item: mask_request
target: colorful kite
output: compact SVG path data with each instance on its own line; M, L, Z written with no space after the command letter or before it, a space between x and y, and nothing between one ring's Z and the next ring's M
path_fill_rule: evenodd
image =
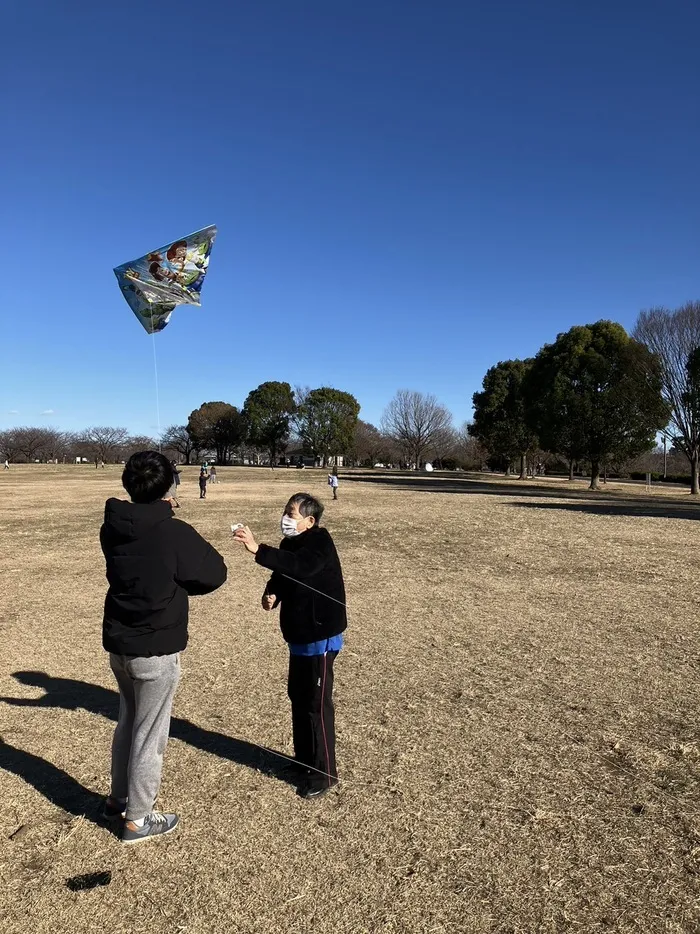
M181 304L200 306L200 293L207 270L212 247L217 231L216 226L210 226L182 239L177 240L132 262L119 266L114 269L120 288L131 309L147 332L154 333L165 328L175 307Z

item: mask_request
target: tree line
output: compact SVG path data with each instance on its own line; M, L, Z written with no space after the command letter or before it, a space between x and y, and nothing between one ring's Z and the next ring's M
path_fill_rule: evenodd
M77 432L65 432L43 427L20 427L0 432L0 454L12 461L64 461L80 458L98 462L119 463L135 451L159 446L169 456L188 465L193 459L214 458L219 464L246 463L274 465L303 457L323 465L342 457L345 464L368 466L379 464L416 468L432 459L438 466L480 469L485 455L480 446L469 434L466 423L458 430L449 411L434 396L401 389L385 409L379 427L360 419L361 404L351 393L331 387L293 389L287 382L267 381L250 392L241 407L225 401L207 401L191 412L185 424L170 425L158 439L132 435L123 427L97 426Z
M532 359L501 361L486 372L481 390L473 395L474 416L468 432L488 451L489 463L508 472L519 465L521 478L536 470L540 461L549 455L567 463L572 480L577 468L590 472L590 489L598 489L602 471L619 469L655 449L659 433L668 440L673 456L683 455L689 468L691 493L700 493L700 302L691 302L675 310L656 308L641 312L630 336L621 325L608 320L571 328L543 347Z

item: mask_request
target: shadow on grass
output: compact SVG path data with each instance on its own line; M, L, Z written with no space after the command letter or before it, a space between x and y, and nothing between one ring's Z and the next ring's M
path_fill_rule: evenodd
M15 747L1 739L0 744L0 768L16 775L31 785L53 804L65 811L76 816L82 816L94 823L109 829L114 833L115 829L100 816L105 798L82 785L63 770L38 756Z
M520 484L514 479L509 482L487 481L461 476L454 477L401 474L392 475L371 474L343 477L344 482L376 484L415 492L448 493L467 495L488 495L521 499L568 500L573 502L548 503L524 502L515 505L532 508L545 508L587 512L592 514L618 516L642 516L646 517L695 520L700 519L700 503L677 501L665 497L657 499L646 496L612 493L549 485L545 482L525 481Z
M65 772L40 757L16 748L4 742L0 742L0 767L21 777L56 805L73 814L84 814L96 823L103 823L96 817L104 798L81 785ZM37 699L0 697L0 701L13 706L73 710L82 709L117 722L119 707L119 693L103 687L74 679L58 678L39 671L18 671L13 675L20 683L42 689L45 693ZM297 785L297 776L289 770L290 763L273 750L200 727L185 719L173 717L171 721L170 736L201 750L272 776L291 785Z
M679 505L668 503L664 505L658 505L640 500L635 501L629 500L619 501L616 497L615 501L586 503L580 502L571 503L531 502L509 503L512 507L529 509L556 510L601 516L618 517L637 517L694 520L700 519L700 508L691 504L685 505Z

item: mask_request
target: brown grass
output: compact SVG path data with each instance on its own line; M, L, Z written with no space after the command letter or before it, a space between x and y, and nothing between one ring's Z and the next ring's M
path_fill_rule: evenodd
M0 476L0 694L29 704L0 703L0 815L0 930L5 934L297 932L490 932L488 933L700 931L700 737L697 726L697 512L684 495L646 497L630 486L592 496L565 483L455 480L434 477L383 484L371 476L341 480L340 502L328 504L327 523L338 543L347 579L351 620L346 648L337 662L338 751L342 782L339 791L310 806L268 771L248 765L233 737L290 753L291 731L285 688L286 653L275 621L257 608L265 574L230 542L230 522L245 521L273 543L282 504L301 484L328 498L323 472L224 470L205 503L196 499L195 468L184 471L181 518L192 523L228 557L229 583L214 596L192 601L190 644L175 708L178 725L168 749L160 804L179 811L183 824L176 836L126 850L94 817L100 796L108 790L109 747L114 717L114 687L99 637L105 583L97 536L105 497L120 494L119 469L17 467ZM112 884L78 894L65 887L71 876L109 870ZM14 676L21 671L42 671L48 692Z

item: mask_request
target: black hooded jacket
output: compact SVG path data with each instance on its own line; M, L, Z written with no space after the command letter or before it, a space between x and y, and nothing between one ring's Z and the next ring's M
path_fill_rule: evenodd
M221 555L189 525L174 518L170 505L162 500L149 504L137 504L113 498L106 502L104 523L100 532L100 541L106 560L106 573L109 587L105 602L103 626L103 646L108 652L145 657L177 653L186 647L188 636L188 596L211 593L225 582L228 571Z
M314 526L298 536L284 539L278 549L262 544L256 554L256 563L274 572L264 592L276 595L277 603L281 603L280 627L285 641L292 643L309 643L329 638L342 632L347 628L346 597L340 561L331 535L325 528Z

